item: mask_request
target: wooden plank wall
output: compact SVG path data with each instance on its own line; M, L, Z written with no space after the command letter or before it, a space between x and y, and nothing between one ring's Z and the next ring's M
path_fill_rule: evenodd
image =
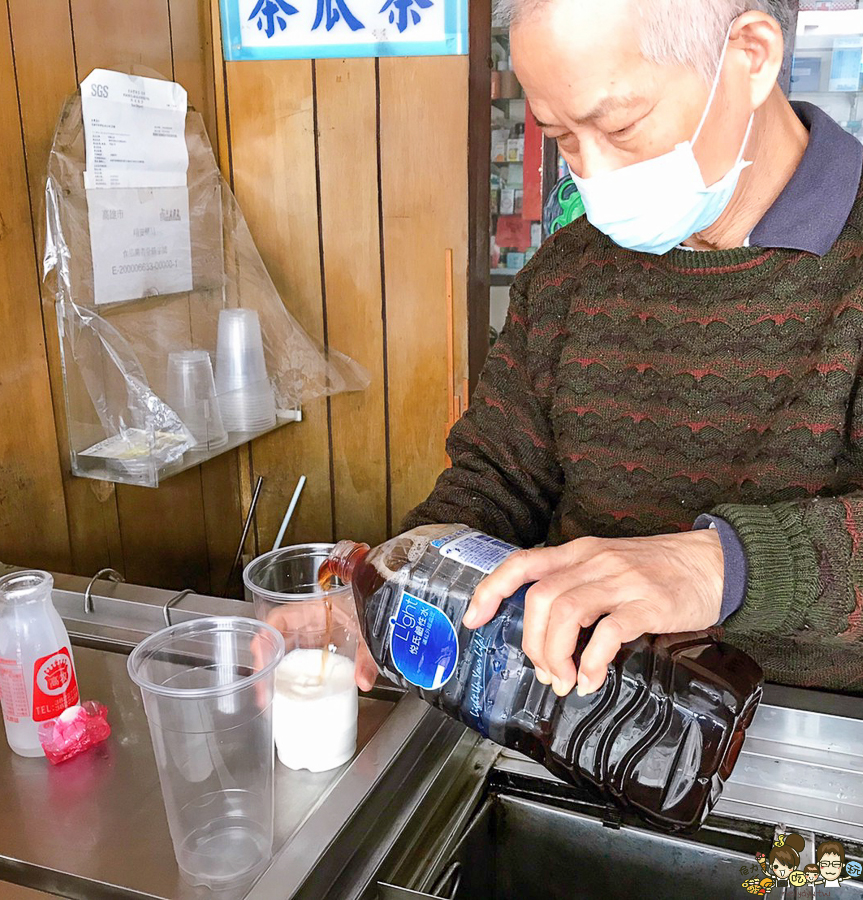
M251 552L268 549L300 473L309 480L286 541L328 541L349 536L375 543L392 533L405 513L428 493L443 464L443 430L447 417L445 250L455 251L456 373L467 376L468 60L463 58L222 63L216 0L5 0L7 16L0 16L0 119L6 152L0 155L0 332L17 338L0 342L0 560L84 574L110 564L132 581L160 586L222 592L256 477L265 477ZM61 101L96 67L145 66L181 82L204 119L226 177L231 181L276 286L292 313L322 345L334 347L363 363L373 379L367 391L306 404L304 420L165 482L158 490L109 485L69 476L56 328L51 296L40 296L39 221L45 163Z

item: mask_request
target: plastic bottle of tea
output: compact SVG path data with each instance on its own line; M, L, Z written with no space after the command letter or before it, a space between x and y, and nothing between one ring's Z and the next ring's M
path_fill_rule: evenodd
M475 631L460 624L477 584L517 548L462 525L422 526L374 548L348 541L338 543L321 571L322 581L334 576L352 585L363 635L381 673L496 743L528 755L562 779L589 787L606 799L629 808L662 829L682 832L697 829L717 799L733 768L761 695L762 673L758 664L742 651L714 639L705 632L644 637L623 646L610 666L605 684L593 695L560 697L536 679L532 663L522 650L524 596L529 584L502 603L495 618ZM576 665L592 630L584 629L575 654Z

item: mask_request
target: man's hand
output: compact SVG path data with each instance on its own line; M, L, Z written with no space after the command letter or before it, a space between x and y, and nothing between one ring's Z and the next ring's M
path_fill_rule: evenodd
M286 652L299 648L315 648L320 646L320 634L326 629L325 606L321 604L310 607L303 604L295 605L288 603L273 607L267 615L266 621L285 636ZM361 690L368 691L374 686L378 673L377 666L360 633L351 600L351 607L334 604L332 608L331 635L337 646L346 648L356 641L355 681Z
M713 529L649 537L608 539L585 537L560 546L516 552L478 586L463 620L466 627L477 628L487 623L496 613L501 602L526 583L537 582L526 592L523 649L536 668L536 677L562 697L577 687L580 697L598 690L606 679L607 667L623 644L645 634L675 633L707 628L716 624L720 615L724 577L723 555L718 533ZM600 620L582 655L578 673L573 658L580 630Z
M359 634L356 654L355 675L355 679L359 688L364 691L370 691L374 686L378 673L378 668L361 634Z

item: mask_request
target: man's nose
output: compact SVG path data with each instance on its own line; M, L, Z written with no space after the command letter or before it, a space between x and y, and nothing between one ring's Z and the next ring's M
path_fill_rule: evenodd
M575 173L579 178L588 179L614 170L619 167L619 163L606 152L594 141L583 140L580 145L577 163L572 166Z

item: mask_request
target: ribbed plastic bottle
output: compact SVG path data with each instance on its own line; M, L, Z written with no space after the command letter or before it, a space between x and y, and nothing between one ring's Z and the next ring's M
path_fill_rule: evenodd
M517 548L462 525L436 525L416 528L375 548L345 540L337 544L321 572L322 581L332 576L352 585L363 636L382 674L496 743L531 756L558 777L592 789L600 798L630 809L662 830L685 833L697 830L717 799L736 761L761 695L762 672L754 660L737 648L718 642L705 632L644 637L624 646L610 666L605 684L593 694L579 698L575 691L562 698L536 679L532 663L521 650L525 587L503 602L495 618L475 632L460 624L477 584ZM584 630L575 653L576 666L591 631Z
M64 623L54 607L52 599L53 578L48 572L36 570L15 572L0 578L0 698L7 740L12 750L23 757L45 756L38 735L39 724L55 719L68 707L78 703L79 695L70 641Z

